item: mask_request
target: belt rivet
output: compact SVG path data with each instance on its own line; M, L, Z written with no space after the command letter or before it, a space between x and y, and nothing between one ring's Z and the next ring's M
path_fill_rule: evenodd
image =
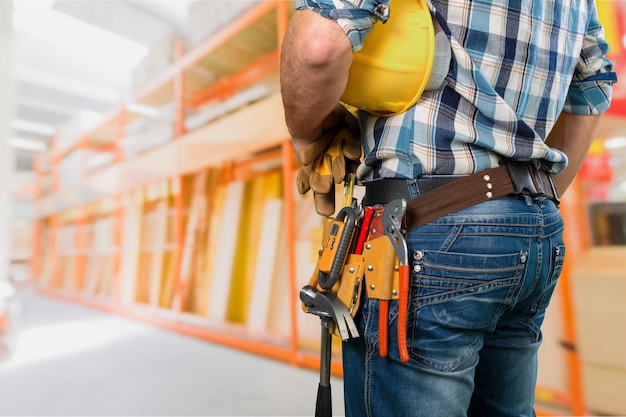
M378 231L377 230L373 228L372 230L371 228L370 234L374 234Z
M486 181L490 181L490 179L491 179L489 175L484 175L483 179Z
M486 195L487 198L490 199L494 196L493 195L492 192L487 192Z
M367 267L368 271L373 271L374 269L373 265L370 265Z
M376 288L374 284L371 284L370 287L371 290L375 290L375 288Z
M397 272L399 271L399 266L397 265L395 266L394 267L394 271Z
M487 183L487 189L491 190L493 188L493 184L491 183Z
M397 290L393 290L392 293L393 296L397 296L398 295L398 291Z
M354 267L350 267L349 270L349 272L353 274L354 272L355 274L356 269Z
M369 249L367 250L371 249L371 243L370 245L369 243L365 245L365 249Z

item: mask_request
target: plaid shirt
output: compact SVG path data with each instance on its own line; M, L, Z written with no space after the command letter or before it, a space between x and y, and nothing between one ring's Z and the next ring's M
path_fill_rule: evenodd
M497 166L502 159L539 160L545 169L558 173L566 167L567 159L562 152L548 147L544 142L562 110L576 114L599 114L609 108L613 83L616 79L611 62L605 58L608 48L596 13L594 0L429 0L429 7L450 41L452 56L450 68L444 86L437 90L425 92L412 108L396 117L378 117L360 112L362 142L366 156L358 171L359 181L365 182L381 178L416 178L425 174L469 174ZM296 8L308 8L337 21L351 41L354 51L359 50L376 20L371 12L376 6L390 0L296 0Z

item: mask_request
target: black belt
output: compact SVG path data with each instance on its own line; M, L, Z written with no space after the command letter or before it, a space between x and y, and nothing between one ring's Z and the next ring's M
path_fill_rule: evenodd
M542 196L552 200L558 205L559 199L550 174L537 168L534 163L526 162L507 162L501 166L465 176L455 176L418 179L419 196L411 200L408 187L408 179L385 179L366 184L366 190L362 205L385 204L394 199L403 198L407 201L407 228L410 230L438 218L477 204L510 195L527 195L533 197L538 197Z
M395 199L402 198L407 201L411 200L409 189L409 180L405 179L387 178L365 184L366 192L362 200L362 206L370 206L380 204L384 205ZM449 176L441 176L422 178L416 180L420 195L424 194L449 183L464 177L465 176L451 175Z

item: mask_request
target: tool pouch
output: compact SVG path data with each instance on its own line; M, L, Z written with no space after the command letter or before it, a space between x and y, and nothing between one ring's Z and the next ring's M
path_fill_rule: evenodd
M392 244L389 238L383 235L368 241L365 245L363 252L366 273L365 278L368 298L383 300L399 299L399 285L398 260Z
M308 284L320 291L326 291L336 295L347 308L352 316L355 316L360 305L360 298L362 290L362 285L364 273L364 259L363 255L351 254L347 255L340 277L330 289L324 290L319 283L320 268L327 268L327 256L328 247L319 251L317 264ZM322 242L324 247L329 238L331 229L335 219L329 218L325 220ZM302 303L302 308L304 312L308 312L306 306ZM333 333L337 336L336 328Z

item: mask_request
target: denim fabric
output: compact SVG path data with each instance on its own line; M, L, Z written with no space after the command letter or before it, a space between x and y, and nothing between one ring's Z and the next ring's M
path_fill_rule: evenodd
M412 265L407 336L410 360L406 365L399 360L397 341L397 302L392 301L389 310L389 357L381 358L378 351L378 300L365 299L357 320L361 337L343 344L346 415L354 417L374 416L379 417L534 416L534 393L537 371L537 352L541 342L541 324L562 267L565 250L562 238L563 219L552 201L542 198L517 197L490 201L439 219L409 232L407 238Z

